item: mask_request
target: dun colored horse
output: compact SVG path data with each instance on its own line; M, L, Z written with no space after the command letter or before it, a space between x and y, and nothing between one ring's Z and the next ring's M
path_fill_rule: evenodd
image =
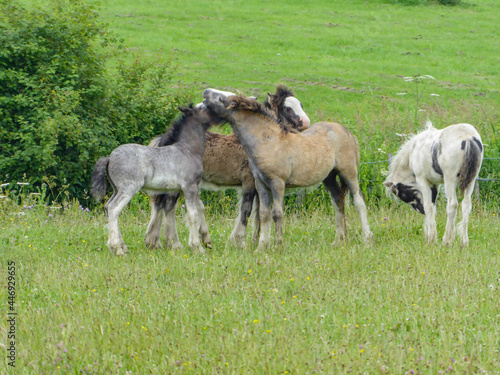
M246 246L245 241L246 228L256 194L255 182L249 166L245 151L234 134L226 135L211 132L207 132L206 139L206 149L203 161L203 175L200 187L215 191L227 188L239 188L242 193L239 216L236 221L236 225L230 236L230 241L242 247ZM165 223L163 229L163 236L167 245L176 248L182 247L178 239L175 217L175 207L180 193L151 195L151 219L146 234L145 242L150 247L161 247L160 237L162 218L162 212L165 212ZM300 131L307 128L311 122L303 110L300 102L287 87L278 84L276 94L268 94L268 98L264 105L276 115L281 124L285 124ZM150 146L164 146L168 144L162 136L150 142ZM227 96L234 95L233 93L214 90ZM259 226L258 215L256 215L256 233Z
M271 203L273 204L272 215L276 226L275 243L281 243L282 237L283 201L286 187L309 187L322 182L329 193L336 210L336 242L346 239L346 232L344 202L348 190L352 193L354 204L361 219L363 241L368 242L372 236L368 223L366 206L360 191L357 174L357 168L359 161L359 151L356 139L351 132L340 124L327 122L316 123L302 133L292 132L278 123L275 115L255 100L240 96L228 96L207 88L203 94L205 104L218 115L229 122L245 151L255 180L260 202L260 214L261 230L258 250L270 242L271 218Z
M141 190L149 192L162 191L182 191L185 195L188 222L190 230L189 246L203 253L203 248L200 243L199 233L201 233L203 242L209 245L209 233L205 222L203 204L198 196L198 186L203 174L203 156L205 151L206 137L206 132L209 126L221 123L221 119L202 104L193 107L179 109L184 113L171 127L165 138L166 147L156 148L135 144L127 144L119 146L107 157L100 158L96 164L92 176L92 185L91 194L98 202L106 195L106 174L114 190L105 208L108 218L108 224L109 236L108 245L111 252L117 255L123 255L129 252L125 244L118 226L118 219L121 212L135 194Z
M405 143L391 162L389 174L384 183L388 194L393 194L404 202L409 204L420 213L425 214L424 227L424 233L428 243L436 242L437 234L435 217L436 211L435 203L437 198L439 185L443 184L447 201L447 221L445 233L442 241L444 245L449 245L453 242L455 234L455 220L457 215L458 203L456 191L458 185L459 190L463 192L462 209L462 221L458 224L462 247L469 244L467 229L469 216L472 208L471 198L475 182L481 167L483 156L483 147L480 136L474 127L468 124L462 124L452 125L440 130L433 127L429 120L426 125L427 129L414 136Z

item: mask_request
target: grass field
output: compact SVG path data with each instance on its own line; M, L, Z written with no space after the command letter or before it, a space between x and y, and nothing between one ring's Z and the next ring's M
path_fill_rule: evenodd
M329 208L287 214L285 221L285 246L255 255L252 248L241 250L226 245L236 212L208 216L215 247L204 256L189 251L149 250L142 245L148 213L131 208L122 217L123 234L132 252L127 258L112 257L105 247L107 236L103 214L84 211L73 206L61 215L40 206L32 208L6 207L0 219L2 234L2 267L7 271L7 260L15 261L17 328L17 360L15 373L32 374L81 373L85 374L244 373L388 373L499 373L500 249L495 245L499 224L498 215L476 205L471 220L471 246L467 249L425 245L421 228L423 218L404 207L370 210L370 221L377 241L371 248L361 245L359 221L354 209L348 209L350 241L333 249L334 227L332 214ZM179 224L181 242L187 243L187 225ZM444 217L438 214L439 232L442 236ZM6 288L1 289L2 302L7 299Z
M361 242L359 218L351 204L348 208L349 240L338 248L330 246L335 237L332 208L313 196L303 208L288 207L284 222L284 246L256 254L251 246L241 251L226 244L236 216L236 202L225 195L222 201L207 201L207 219L215 246L203 256L189 250L149 250L142 244L148 220L147 201L139 196L121 217L121 229L132 254L124 258L112 257L106 249L107 233L103 211L86 212L74 201L61 213L26 193L18 197L0 190L0 226L1 300L0 346L6 349L0 362L0 373L31 374L379 374L500 373L500 264L498 191L493 181L481 184L481 202L475 200L469 228L470 247L426 245L422 231L423 217L406 206L371 197L372 190L366 190L370 224L375 236L374 246L366 247ZM381 1L289 1L284 4L266 1L104 1L101 15L129 46L130 59L174 54L179 66L179 85L190 85L195 100L206 86L263 96L278 83L286 83L297 93L312 121L339 120L355 133L361 145L362 162L384 160L401 145L403 134L417 131L428 116L439 128L458 121L476 124L485 144L486 158L500 157L498 102L499 30L497 24L500 2L476 0L456 7L395 5ZM8 365L10 323L7 313L12 306L15 312L16 369ZM386 163L362 165L360 179L382 181ZM485 161L481 177L498 178L498 160ZM444 235L445 201L438 200L438 236ZM179 218L180 241L187 246L187 225ZM403 76L434 76L418 83L404 81ZM15 281L15 299L9 299L8 273ZM182 206L177 215L185 217Z

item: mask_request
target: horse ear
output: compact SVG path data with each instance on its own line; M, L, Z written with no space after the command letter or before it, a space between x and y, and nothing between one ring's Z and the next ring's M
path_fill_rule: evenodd
M180 111L184 114L188 114L192 109L191 105L190 107L186 107L184 106L182 107L178 107L179 111Z
M385 181L383 184L384 186L388 188L392 188L394 185L394 183L389 181Z

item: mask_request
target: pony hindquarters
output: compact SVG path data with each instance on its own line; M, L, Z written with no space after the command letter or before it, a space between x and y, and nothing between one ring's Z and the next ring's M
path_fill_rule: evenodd
M468 232L468 224L469 218L472 208L472 196L474 189L476 180L479 174L483 158L483 147L480 136L475 130L468 139L461 142L460 151L462 157L462 161L458 173L446 174L444 176L445 193L448 200L447 207L447 221L445 233L442 241L444 245L451 245L455 235L455 221L458 209L458 202L456 194L456 186L458 185L459 191L463 193L463 198L461 203L462 215L462 219L457 226L461 246L465 247L469 245ZM456 152L459 152L457 148Z

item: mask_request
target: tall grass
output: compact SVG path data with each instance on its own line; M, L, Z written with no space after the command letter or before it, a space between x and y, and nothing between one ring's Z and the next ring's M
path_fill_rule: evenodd
M284 246L256 254L251 247L243 250L231 247L227 241L236 213L233 209L206 216L212 233L214 248L205 255L194 254L191 250L148 250L142 243L149 213L131 205L121 217L121 229L132 254L124 259L110 255L106 248L107 232L103 215L83 210L70 203L62 213L39 204L2 206L0 256L2 267L12 260L16 261L17 357L15 374L228 373L385 373L389 374L454 372L495 373L499 367L499 282L500 252L496 244L499 210L484 210L476 202L471 218L470 232L471 246L467 249L425 244L422 232L422 217L405 206L382 208L369 207L370 223L376 239L372 247L362 246L358 216L352 206L348 207L349 241L338 247L331 246L335 236L332 208L327 206L311 210L288 211L285 216ZM445 221L442 201L438 208L438 232L443 233ZM179 225L181 242L187 243L187 227L181 219ZM7 300L6 287L0 290L1 303ZM2 360L0 373L12 370ZM7 332L3 329L0 341L5 346Z

